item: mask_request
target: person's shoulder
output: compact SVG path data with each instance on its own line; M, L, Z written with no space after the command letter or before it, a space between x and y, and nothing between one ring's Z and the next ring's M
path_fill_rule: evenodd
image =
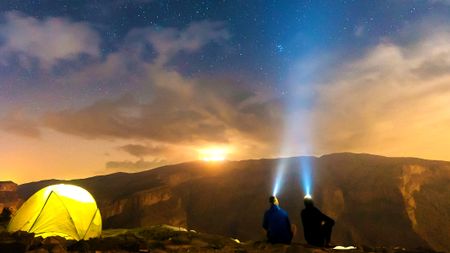
M322 213L319 208L318 208L314 206L312 210L315 212L320 213Z
M281 214L282 212L282 214L287 216L288 215L287 211L281 208L278 209Z
M266 209L265 214L269 214L274 212L275 211L274 208L271 207L271 208Z
M302 209L301 214L301 216L306 216L310 215L310 210L306 208L304 209Z

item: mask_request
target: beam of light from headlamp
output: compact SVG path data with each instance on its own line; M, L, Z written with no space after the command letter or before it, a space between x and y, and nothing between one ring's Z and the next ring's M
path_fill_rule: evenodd
M281 186L283 185L285 169L286 167L286 160L288 159L282 159L282 160L279 165L276 172L275 178L272 195L275 196L277 196L280 191Z
M312 194L311 190L312 186L312 166L311 157L301 157L300 160L300 166L301 174L300 172L301 178L301 182L305 194L310 196Z
M280 152L281 156L288 157L303 155L312 155L314 148L314 125L315 116L312 112L311 108L313 108L316 97L316 91L314 87L321 75L318 74L326 58L318 57L314 50L310 51L306 50L311 53L304 54L300 57L300 61L296 62L289 71L286 81L280 88L285 90L283 98L284 103L282 144L280 148ZM300 183L304 189L305 193L311 194L312 188L312 175L311 157L303 158L301 162L300 174L302 179ZM274 193L279 193L283 185L283 178L289 164L285 159L280 159L274 180Z

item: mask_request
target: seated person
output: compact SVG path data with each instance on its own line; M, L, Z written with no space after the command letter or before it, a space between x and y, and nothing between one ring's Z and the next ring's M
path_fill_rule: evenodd
M304 199L305 210L304 208L301 213L302 224L303 224L305 240L311 245L321 247L330 247L330 243L332 228L335 223L334 220L324 214L318 209L314 205L312 198L308 194Z
M292 240L293 235L289 218L287 212L280 208L278 200L274 195L269 198L270 208L264 213L263 227L266 231L268 242L275 244L276 243L286 244L290 244Z

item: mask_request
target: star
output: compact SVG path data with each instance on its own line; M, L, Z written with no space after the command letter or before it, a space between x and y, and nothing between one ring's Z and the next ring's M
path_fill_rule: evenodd
M281 44L277 44L276 46L276 50L279 54L280 53L284 52L285 49L283 45Z

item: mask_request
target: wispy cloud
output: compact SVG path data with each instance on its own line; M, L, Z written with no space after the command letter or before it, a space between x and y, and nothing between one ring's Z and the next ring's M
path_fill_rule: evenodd
M33 60L37 60L40 65L45 68L49 68L53 66L60 60L72 60L77 59L81 54L97 57L100 55L100 36L87 23L79 22L74 22L65 18L55 17L47 18L42 20L31 17L18 12L7 12L4 16L5 22L0 24L0 37L3 42L0 46L0 55L3 59L3 64L7 64L6 59L12 57L17 57L23 66L29 68Z
M200 49L209 43L214 42L218 43L230 39L230 34L225 27L224 23L220 22L200 21L202 22L193 22L188 27L183 30L178 30L173 28L159 29L150 28L142 29L136 29L130 32L130 36L141 36L147 39L155 49L158 54L158 57L155 62L160 65L165 64L177 54L183 52L191 53Z
M0 129L7 132L21 136L26 137L34 138L38 138L41 136L41 132L39 128L39 124L35 121L29 118L26 113L22 110L15 110L10 112L4 117L0 119Z
M170 150L167 146L157 145L148 145L132 144L128 144L126 145L120 146L119 149L132 155L141 158L147 156L159 156L164 154Z
M361 58L343 65L327 82L315 87L315 93L317 97L312 113L314 117L315 134L314 138L317 148L323 152L330 152L342 150L355 150L395 154L404 154L433 157L440 156L446 156L443 148L450 140L448 129L450 121L450 110L448 106L450 99L450 43L450 32L446 29L437 29L424 32L413 41L409 41L407 45L386 41L380 43L371 49Z

